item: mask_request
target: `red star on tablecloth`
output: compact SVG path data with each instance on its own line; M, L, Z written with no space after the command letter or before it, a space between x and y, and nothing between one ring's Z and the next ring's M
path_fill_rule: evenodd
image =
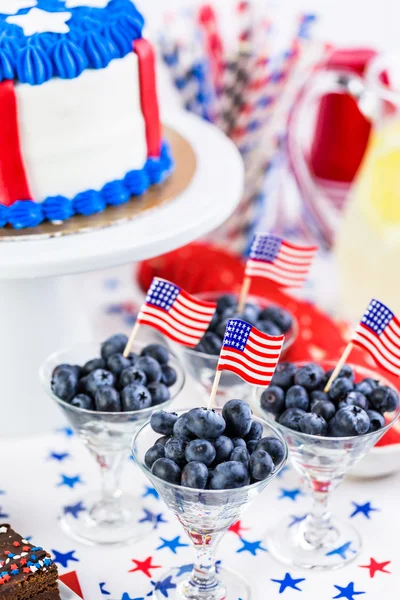
M387 561L380 563L378 562L373 558L370 559L370 564L368 565L360 565L361 568L365 568L369 569L370 575L372 579L377 571L389 574L391 574L391 572L386 570L385 567L391 563L391 561Z
M242 536L242 532L248 530L248 528L243 527L240 520L237 521L237 522L233 524L229 527L229 531L230 531L236 534L240 537Z
M136 564L135 568L130 570L129 572L133 572L140 571L144 573L147 577L151 578L152 574L151 573L151 569L155 569L160 568L162 566L152 565L152 556L148 557L143 561L135 560L137 559L132 559L132 561Z

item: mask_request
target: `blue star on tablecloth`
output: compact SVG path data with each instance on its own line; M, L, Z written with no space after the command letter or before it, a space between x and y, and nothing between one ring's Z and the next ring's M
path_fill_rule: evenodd
M146 600L143 597L139 598L131 598L128 593L129 592L124 592L124 593L121 598L121 600Z
M176 554L179 547L188 547L189 545L190 544L182 543L180 541L180 536L178 536L170 540L160 537L161 542L163 543L158 547L157 546L156 550L161 550L159 549L167 548L171 550L174 554Z
M370 502L366 502L365 504L357 504L356 502L352 502L355 508L350 516L350 518L354 518L357 514L362 514L368 519L370 519L370 513L373 512L378 512L380 509L372 507Z
M289 528L297 524L302 522L307 518L307 514L301 516L291 515L292 521L289 523L288 528Z
M340 593L333 597L333 599L338 599L343 598L347 600L354 600L354 596L363 594L366 592L362 591L355 591L354 586L354 582L350 582L345 588L341 587L342 586L334 585L334 586L339 592Z
M280 488L281 495L277 498L280 500L286 498L288 498L292 500L292 501L296 501L298 496L303 494L302 493L300 489L294 489L290 490L288 489Z
M59 428L55 431L58 433L63 433L66 437L70 437L74 436L74 432L72 428L68 426L66 426L64 427Z
M348 542L347 542L341 546L330 551L330 552L326 553L326 556L332 556L336 554L337 554L342 557L341 558L345 560L346 558L346 552L350 552L354 554L356 551L351 548L351 546L352 542L350 541Z
M75 519L79 518L79 513L86 510L82 501L81 501L74 505L65 506L63 509L65 515L66 514L71 514Z
M187 573L191 573L193 569L193 563L191 564L183 565L179 567L177 567L178 571L176 575L177 578Z
M169 590L175 589L177 587L175 583L172 582L172 576L168 576L166 579L158 581L158 582L151 581L151 582L154 587L154 591L160 591L165 598L169 598ZM147 594L150 595L152 594Z
M145 508L143 508L144 513L144 517L138 521L141 523L148 522L153 523L153 529L157 529L159 524L163 523L167 523L167 522L166 518L165 520L162 513L157 514Z
M111 593L105 589L106 583L107 582L102 582L100 583L99 584L100 590L102 595L111 595Z
M59 462L61 462L67 458L71 457L70 456L70 453L66 452L60 453L54 452L50 452L49 456L49 460L55 460Z
M262 540L260 540L252 542L244 539L245 538L239 538L242 543L242 547L237 550L237 553L240 553L246 551L253 555L254 556L256 556L258 550L265 552L268 551L260 544L262 544Z
M71 561L75 562L79 562L79 559L74 556L76 550L72 550L68 552L64 553L60 552L56 550L52 549L53 557L54 562L58 563L62 566L64 567L68 567L68 562Z
M148 486L146 486L146 488L142 496L144 498L149 496L153 497L158 500L159 499L159 495L156 489L152 487Z
M62 474L61 477L61 482L57 483L57 487L66 486L72 489L79 483L83 485L83 481L82 481L80 476L78 475L70 477Z
M293 579L289 573L286 573L283 579L281 580L275 579L271 579L272 582L278 583L280 584L279 593L280 594L281 594L288 588L293 589L299 591L304 591L297 587L299 583L305 581L305 578Z

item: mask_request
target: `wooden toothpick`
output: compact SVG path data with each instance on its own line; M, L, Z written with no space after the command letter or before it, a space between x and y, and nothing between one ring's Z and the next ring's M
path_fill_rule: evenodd
M209 411L213 407L218 389L219 384L222 372L223 371L216 371L216 373L213 384L209 399L208 401L207 408Z
M353 347L353 346L352 342L349 342L349 343L346 347L340 359L330 377L324 389L324 392L328 393L330 389L333 382L336 378L346 361Z
M124 350L123 355L125 358L129 355L131 351L132 345L138 333L141 324L136 321L133 328L126 346Z
M239 298L238 308L238 312L241 313L242 312L247 299L251 283L251 278L246 276L243 281L241 290Z

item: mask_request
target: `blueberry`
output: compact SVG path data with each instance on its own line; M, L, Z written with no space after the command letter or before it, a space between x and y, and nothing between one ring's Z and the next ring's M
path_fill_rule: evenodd
M96 393L99 388L104 386L113 387L115 382L115 378L112 373L106 370L102 369L96 369L88 374L85 378L81 380L84 384L84 388L90 395L94 397Z
M172 366L168 365L162 365L161 369L162 371L162 376L161 380L167 387L171 387L176 383L177 379L177 375L176 371Z
M336 407L331 401L327 400L312 400L310 408L311 412L316 414L322 417L327 421L333 418L336 412Z
M179 416L175 413L161 410L152 414L150 420L150 424L153 430L157 433L167 436L173 436L173 428Z
M294 379L295 384L304 387L308 391L314 390L318 388L322 382L325 374L322 368L318 365L313 363L309 363L300 368L295 374Z
M274 468L274 464L272 458L265 450L259 449L253 452L250 458L250 471L251 475L255 480L259 481L267 478L273 472Z
M161 368L158 362L153 358L149 356L141 356L137 361L135 365L136 368L142 370L145 374L147 379L147 383L160 382L162 377L162 373Z
M385 419L383 415L379 412L372 410L368 410L367 413L370 420L370 427L369 432L373 432L378 430L384 427L385 425Z
M95 396L95 403L97 411L106 412L121 412L121 404L120 395L114 387L108 386L102 386L97 389Z
M339 409L349 405L354 405L359 407L366 411L369 409L369 403L365 395L360 392L356 391L350 391L343 399L339 401L338 406Z
M375 409L382 413L395 411L399 405L399 397L396 391L392 388L388 386L378 386L369 394L368 398Z
M297 367L293 363L287 362L280 362L277 366L274 373L271 383L270 387L277 386L285 390L294 385L294 377L297 371Z
M241 462L235 461L227 461L216 466L210 478L209 483L210 489L230 489L242 487L249 484L250 480L247 468Z
M257 440L261 439L263 432L263 427L261 423L257 421L253 421L249 432L244 438L246 442L247 442L251 440Z
M232 315L225 318L221 319L219 323L215 328L215 332L221 340L224 338L226 329L229 319L231 319L233 315Z
M173 461L181 467L186 464L185 451L188 442L185 439L177 437L171 437L165 445L165 457Z
M95 359L90 360L84 364L84 365L81 369L82 376L87 375L91 372L98 369L105 369L106 367L106 361L101 358L93 358Z
M214 449L215 447L216 453L215 462L218 463L223 462L228 460L234 447L232 440L226 436L222 435L213 441Z
M216 456L216 452L215 448L211 442L207 440L201 439L196 439L188 443L185 450L185 457L188 462L195 461L201 462L208 466L213 462Z
M367 396L372 392L374 388L369 382L364 379L360 382L356 384L354 389L359 392Z
M61 399L68 402L76 395L78 386L78 378L75 372L71 369L60 368L53 376L51 382L51 388L55 395Z
M268 335L273 336L279 336L283 333L282 332L278 326L273 322L269 320L258 320L256 324L256 326L259 330Z
M246 448L247 446L246 442L243 438L237 437L233 437L235 438L232 438L231 437L234 448L237 447L242 447Z
M205 489L207 484L208 476L208 468L203 462L193 461L185 465L182 471L181 478L181 485L187 487L195 489Z
M243 319L244 320L251 323L256 323L257 321L260 317L260 310L258 306L252 303L246 303L241 314Z
M247 467L248 467L250 456L249 452L246 447L235 447L232 452L229 458L230 461L236 461L241 462Z
M263 320L269 320L273 322L279 328L282 333L285 333L291 329L293 325L293 321L292 317L289 312L279 306L271 305L261 311L259 318Z
M148 356L156 360L160 365L164 365L168 363L169 357L169 351L167 347L160 344L151 344L142 349L141 356Z
M52 377L53 377L60 371L67 371L69 370L73 372L76 376L78 378L83 374L80 366L76 365L72 365L64 363L59 365L53 370Z
M309 400L307 392L304 387L299 385L295 385L287 390L285 397L285 404L286 408L299 408L307 412L309 405Z
M335 417L333 418L332 418L328 424L328 436L333 437L340 437L344 436L336 421Z
M313 390L310 394L310 400L312 404L315 401L329 401L329 397L327 393L321 390Z
M166 443L170 438L171 436L163 436L159 438L158 437L155 443L161 443L164 447Z
M225 311L227 309L236 309L237 305L237 301L236 297L232 294L225 294L220 296L216 302L217 306L216 310L218 314L222 315Z
M94 404L92 398L87 395L83 394L79 394L72 399L70 403L71 405L76 407L79 408L89 410L94 410Z
M130 352L127 357L127 358L129 361L131 366L135 366L136 363L139 357L136 353Z
M150 407L152 403L151 395L147 388L141 385L137 385L132 383L125 387L121 392L121 399L122 407L124 411L134 411L144 409Z
M193 434L189 428L188 425L188 413L185 413L178 417L178 418L175 424L174 425L173 432L174 436L181 437L186 437L193 438Z
M187 424L191 432L198 437L204 439L214 439L219 437L224 432L226 425L224 418L217 412L213 410L208 410L204 408L194 408L187 413Z
M354 382L354 377L355 379L353 368L348 365L345 364L341 369L339 373L336 378L340 378L344 377L350 379L353 384ZM335 369L331 369L326 372L327 381L329 379L332 374L334 370Z
M121 373L119 381L122 388L123 388L130 384L143 385L145 386L147 382L147 377L143 370L139 369L135 366L130 366L125 369Z
M275 465L280 464L283 460L285 456L285 447L283 443L278 438L272 437L265 437L260 440L256 446L256 450L262 450L268 453L271 457Z
M128 342L128 337L124 334L115 334L106 340L101 346L101 357L105 360L112 355L118 353L123 353L126 346Z
M106 368L116 376L119 376L123 370L131 366L131 363L129 359L122 356L122 354L116 353L109 357L106 362Z
M144 460L145 463L148 468L151 469L155 461L159 459L160 458L164 458L165 456L165 452L164 447L163 445L159 443L155 443L152 447L148 449L145 455Z
M203 345L201 341L200 341L194 349L197 352L205 354L207 353L206 350L205 346Z
M245 401L233 399L227 402L224 406L222 412L222 416L226 423L226 428L227 432L230 437L244 437L249 433L252 421L252 414L249 406Z
M222 339L215 333L210 331L205 333L202 339L202 344L204 347L206 354L219 355L221 350L222 344Z
M215 328L218 326L220 319L220 317L216 311L213 315L208 328L207 331L210 331L215 332Z
M312 412L311 413L307 413L302 416L299 421L299 427L301 432L306 434L319 436L326 435L328 427L327 423L323 417Z
M337 402L345 397L349 392L353 390L353 383L349 378L345 377L340 377L334 380L328 393L330 399Z
M267 389L262 392L260 400L262 408L267 412L271 413L275 415L279 415L283 411L285 407L285 395L284 390L276 385L270 385Z
M367 377L363 379L363 382L365 382L369 384L372 389L374 389L379 386L380 383L379 380L368 377Z
M258 444L259 440L251 440L247 442L247 448L250 454L252 454L256 448L257 444Z
M168 388L162 383L158 383L154 382L149 384L147 388L150 393L152 400L152 405L155 406L163 403L169 400L171 396Z
M280 416L278 420L280 424L291 429L295 431L300 431L299 425L299 421L301 417L305 414L305 411L299 408L289 408L284 411Z
M180 484L181 474L181 470L177 464L173 461L167 458L158 458L154 463L151 470L152 470L153 475L169 483L176 484Z
M357 406L346 406L346 407L339 409L335 416L335 423L342 436L350 436L359 435L367 433L370 427L370 421L368 415L364 410Z

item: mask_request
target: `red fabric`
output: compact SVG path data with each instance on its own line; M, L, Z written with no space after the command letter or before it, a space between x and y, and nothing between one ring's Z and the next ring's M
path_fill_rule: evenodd
M200 7L198 15L198 21L200 26L204 31L206 47L208 56L209 57L211 70L214 82L217 87L220 83L220 78L223 73L223 58L224 50L221 36L219 32L217 20L215 12L212 6L208 4L206 4Z
M142 112L145 120L148 157L159 157L161 149L161 126L156 85L155 62L155 55L152 45L146 39L139 39L134 41L133 48L138 57L139 66L140 91Z
M71 572L59 575L59 579L70 589L77 594L80 598L84 599L84 598L78 578L76 571Z
M0 83L0 204L8 206L12 205L15 201L31 199L20 146L17 105L14 82L6 80Z

